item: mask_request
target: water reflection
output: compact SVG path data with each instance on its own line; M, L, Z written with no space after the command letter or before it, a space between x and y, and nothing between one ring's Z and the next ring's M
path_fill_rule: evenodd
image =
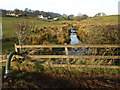
M79 39L77 38L77 34L75 33L71 33L70 37L71 39L70 44L76 44L80 43Z
M67 54L72 55L90 55L92 50L93 49L88 48L84 48L72 47L73 48L69 48L69 53ZM74 45L77 44L82 44L82 42L78 39L77 34L77 30L71 30L71 34L70 37L71 39L70 44Z

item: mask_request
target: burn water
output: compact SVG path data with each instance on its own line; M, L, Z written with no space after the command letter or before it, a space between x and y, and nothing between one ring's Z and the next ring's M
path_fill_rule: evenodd
M71 55L90 55L92 51L93 50L89 48L79 47L81 48L77 47L71 47L73 48L69 48L69 50L68 54ZM78 43L78 45L83 44L78 38L77 34L77 30L71 30L70 34L70 38L71 40L69 44L73 45L77 45Z

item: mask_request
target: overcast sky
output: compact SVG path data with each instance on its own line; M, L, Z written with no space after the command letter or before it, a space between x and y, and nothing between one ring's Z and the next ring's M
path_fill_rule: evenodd
M13 10L17 8L21 10L24 10L26 8L34 10L47 11L54 12L62 14L68 14L66 15L72 14L77 15L78 13L87 14L89 16L93 16L97 13L99 12L103 12L107 14L108 15L118 14L118 3L120 0L1 0L1 5L0 5L2 9Z

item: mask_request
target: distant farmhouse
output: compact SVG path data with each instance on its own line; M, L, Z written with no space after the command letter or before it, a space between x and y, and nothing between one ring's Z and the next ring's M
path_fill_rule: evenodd
M58 20L58 17L55 17L52 19L57 20Z
M49 19L58 20L58 17L53 17L45 15L38 15L38 18L45 19Z
M18 17L22 15L19 13L10 12L6 13L6 16L9 16Z
M38 14L38 18L47 19L51 18L49 17L51 16L39 15Z

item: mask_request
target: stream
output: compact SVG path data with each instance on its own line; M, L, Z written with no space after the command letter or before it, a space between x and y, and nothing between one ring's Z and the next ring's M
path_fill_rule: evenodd
M68 54L71 55L90 55L91 51L91 49L89 48L83 48L73 47L69 50ZM78 39L77 34L77 30L73 30L72 28L70 35L70 39L71 39L70 43L71 45L82 44L82 42Z

